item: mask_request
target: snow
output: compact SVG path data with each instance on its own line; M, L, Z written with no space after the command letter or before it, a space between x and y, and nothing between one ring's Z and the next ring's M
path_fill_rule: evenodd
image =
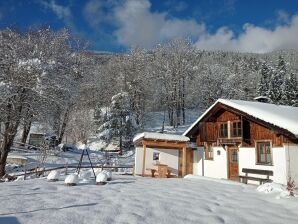
M141 139L156 139L161 140L174 141L178 141L185 142L190 140L189 138L181 135L168 134L158 133L148 132L144 132L139 134L138 134L134 137L133 142L136 142Z
M94 224L99 223L158 223L162 224L199 223L264 223L273 224L282 223L293 224L298 222L298 198L293 197L288 199L282 198L276 199L274 194L266 194L258 192L255 186L242 184L230 184L226 181L221 183L202 178L198 179L194 178L185 179L177 178L164 179L114 175L114 179L105 185L98 187L93 178L88 182L79 182L76 187L66 187L62 181L54 182L48 182L44 179L37 179L5 183L1 183L0 199L0 223L19 223L23 224L40 223L44 224L57 223L62 224L71 223L75 224L84 223Z
M285 106L266 103L248 101L234 100L219 99L210 107L183 133L184 137L217 103L221 103L241 111L251 116L262 120L271 124L287 130L292 133L298 138L298 107Z
M65 184L77 184L78 180L78 175L76 174L72 174L68 175L65 179Z
M267 193L273 193L278 192L278 193L282 192L286 190L286 187L283 186L279 184L275 183L267 183L263 184L257 187L257 191Z
M57 170L54 170L50 171L50 172L47 177L47 180L51 181L52 180L59 180L60 172Z
M109 170L103 170L102 172L106 174L107 175L107 179L108 181L112 180L112 172Z
M259 186L257 189L258 192L262 192L262 193L275 195L276 200L277 199L286 198L292 198L292 196L290 196L290 192L288 191L286 186L280 184L274 183L266 183L264 184ZM297 190L293 190L294 196L297 197Z
M103 172L100 172L96 177L96 182L98 183L102 183L107 181L108 177L107 173Z
M92 172L91 174L92 171L88 170L89 171L81 171L79 175L79 176L81 179L86 181L87 180L92 176Z

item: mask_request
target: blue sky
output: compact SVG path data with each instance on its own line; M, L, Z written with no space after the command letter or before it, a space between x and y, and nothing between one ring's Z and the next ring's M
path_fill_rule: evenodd
M185 1L177 0L70 0L0 0L0 27L4 28L11 25L25 31L29 26L49 26L55 29L66 27L70 29L72 33L78 34L85 39L89 40L93 50L104 51L123 51L131 46L139 46L147 48L153 47L158 43L175 38L190 37L197 48L211 50L227 50L249 52L266 52L278 49L298 48L298 1L294 0L205 0L191 0Z

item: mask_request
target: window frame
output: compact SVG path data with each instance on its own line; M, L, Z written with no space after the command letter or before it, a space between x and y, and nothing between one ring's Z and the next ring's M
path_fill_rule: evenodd
M218 133L218 137L221 138L229 138L229 127L228 122L220 122L218 125L219 128ZM226 136L221 136L221 127L222 125L226 125L227 129L226 127Z
M214 152L213 143L209 142L210 143L205 143L204 147L205 153L205 160L214 160ZM211 150L213 151L209 151L209 148L213 149Z
M231 129L230 136L233 138L240 138L242 137L243 129L241 120L234 120L236 121L231 121L230 124L231 128L229 129ZM234 130L235 130L233 125L238 123L239 123L240 123L240 131L240 135L234 135ZM239 128L236 127L236 130L239 130Z
M260 165L271 166L273 165L273 156L272 145L272 141L270 140L258 140L260 141L255 141L256 157L256 165ZM268 153L264 153L266 160L265 162L260 161L260 144L269 144L270 154L270 160L272 161L268 162L267 161L267 157ZM266 152L266 147L265 150Z

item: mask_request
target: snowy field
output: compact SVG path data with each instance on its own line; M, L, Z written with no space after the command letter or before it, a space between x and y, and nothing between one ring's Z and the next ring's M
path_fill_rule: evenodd
M81 223L127 223L131 224L138 223L220 223L298 223L298 198L282 199L276 199L276 193L266 194L258 192L254 186L226 181L214 181L206 178L192 179L157 179L118 175L106 185L95 185L92 179L88 182L82 182L78 185L73 187L65 186L63 176L59 182L47 182L45 178L41 179L2 183L0 193L0 223L10 224L25 223Z

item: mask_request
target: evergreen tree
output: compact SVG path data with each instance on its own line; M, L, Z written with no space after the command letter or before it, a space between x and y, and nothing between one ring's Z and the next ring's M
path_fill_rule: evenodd
M298 107L298 84L296 74L292 73L290 73L290 76L286 79L284 84L282 100L283 100L283 104L293 106Z
M257 91L258 96L267 96L268 94L269 88L269 84L271 76L271 71L270 69L265 62L262 65L261 72L261 76L260 80L258 84Z
M282 56L279 56L278 63L276 69L273 71L269 85L268 97L269 97L272 103L277 104L282 104L282 96L283 88L282 90L283 85L287 70L286 68L286 64Z
M134 117L131 111L130 100L128 93L124 92L120 92L112 97L112 100L110 105L109 112L104 123L99 127L98 132L101 133L99 137L104 140L105 140L107 144L116 142L119 146L120 150L128 150L132 144L132 139L135 134L137 129Z

